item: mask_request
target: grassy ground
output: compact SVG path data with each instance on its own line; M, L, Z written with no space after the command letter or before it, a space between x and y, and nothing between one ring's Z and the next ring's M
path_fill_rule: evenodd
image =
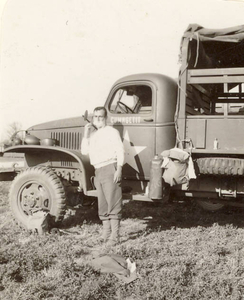
M217 213L208 213L203 211L191 202L171 203L162 207L140 202L129 202L124 205L120 245L106 251L118 254L136 263L138 275L137 279L129 284L125 284L112 274L101 273L93 268L90 263L94 256L97 240L101 231L101 225L97 215L96 206L68 210L62 226L64 230L62 234L50 234L42 236L30 234L15 226L8 207L7 198L9 183L0 183L0 299L22 300L49 299L56 300L65 299L124 299L128 300L139 299L243 299L244 289L244 211L235 209L224 210Z

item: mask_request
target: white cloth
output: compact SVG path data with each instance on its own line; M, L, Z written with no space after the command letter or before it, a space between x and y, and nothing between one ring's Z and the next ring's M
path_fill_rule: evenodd
M124 162L124 149L119 132L115 128L106 125L105 127L99 129L92 133L90 138L83 138L81 146L81 154L85 155L89 154L91 164L96 168L102 167L112 163L117 163L118 166L123 166Z
M175 148L171 148L173 149L163 151L160 156L163 156L163 162L161 166L164 170L163 177L165 182L171 184L169 185L173 186L177 184L182 184L187 182L191 179L196 179L196 175L195 173L194 166L192 158L189 153L181 149Z
M189 157L188 168L188 173L189 179L196 179L196 175L193 162L192 157Z

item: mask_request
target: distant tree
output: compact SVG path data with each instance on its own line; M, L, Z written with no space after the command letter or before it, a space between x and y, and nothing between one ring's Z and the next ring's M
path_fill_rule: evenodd
M22 134L17 132L21 131L22 127L21 123L17 122L13 122L8 125L6 130L5 137L1 142L2 145L7 145L11 144L11 140L14 136L15 132L16 134L16 136L21 138L22 136Z
M11 138L14 134L22 129L22 127L21 123L18 122L14 122L10 124L9 123L6 134L7 139L11 139Z

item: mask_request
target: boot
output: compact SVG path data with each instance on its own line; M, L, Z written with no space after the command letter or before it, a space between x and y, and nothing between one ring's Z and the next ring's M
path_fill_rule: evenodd
M111 225L112 233L108 241L107 245L112 246L113 246L119 243L119 238L120 224L120 220L116 219L111 219L110 221Z
M102 220L103 226L101 240L102 242L106 242L107 241L111 234L111 227L110 220L104 220L103 222Z

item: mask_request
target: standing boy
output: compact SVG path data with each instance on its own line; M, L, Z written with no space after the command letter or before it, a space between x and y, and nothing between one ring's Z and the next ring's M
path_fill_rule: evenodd
M96 107L93 112L93 124L89 123L85 126L84 135L81 146L81 151L84 155L89 154L91 164L95 167L95 184L98 195L98 214L103 224L102 240L110 245L114 245L118 243L122 206L122 191L121 186L122 168L124 161L124 148L118 131L114 128L107 125L107 111L105 107ZM92 128L94 124L96 129L95 132Z

